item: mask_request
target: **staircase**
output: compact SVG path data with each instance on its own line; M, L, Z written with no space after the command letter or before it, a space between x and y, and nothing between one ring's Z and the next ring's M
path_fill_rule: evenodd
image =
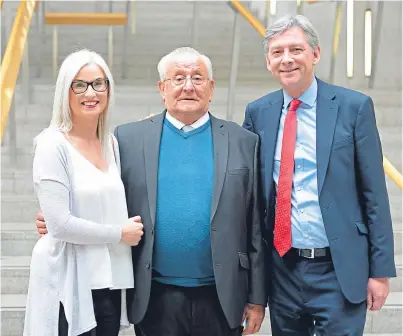
M216 88L210 111L219 118L226 117L227 89L231 56L232 33L234 13L224 2L136 2L136 34L131 36L128 45L128 64L127 79L122 78L120 64L123 32L121 28L115 29L115 62L113 73L117 81L116 106L111 116L113 126L142 118L152 113L160 113L163 107L156 85L158 78L156 67L158 59L178 46L191 45L210 56L213 63ZM32 99L25 110L24 105L27 99L21 87L17 88L14 102L17 127L17 162L13 164L10 157L7 131L2 146L1 175L2 187L1 210L1 334L7 336L22 336L24 311L29 275L30 254L38 236L35 230L35 215L39 207L32 186L32 139L50 122L54 88L51 60L51 29L47 26L44 39L40 39L36 33L38 27L34 21L29 40L31 80L30 94ZM244 21L242 27L242 44L233 120L241 125L247 103L279 87L266 71L260 36ZM391 293L384 308L379 312L368 314L365 330L366 335L401 336L402 324L402 191L388 179L388 186L395 238L395 252L398 277L391 280ZM366 91L374 100L378 125L385 156L402 172L401 156L402 112L401 95L400 91L378 89L373 91ZM84 27L80 35L76 27L61 27L59 31L60 61L67 54L82 45L100 52L106 59L107 31L104 27ZM106 11L108 5L104 2L82 1L79 6L81 11ZM47 10L60 11L71 11L71 3L66 1L47 3ZM271 335L268 313L259 335ZM192 29L195 5L197 5L195 35L192 39ZM124 3L114 2L114 11L124 11ZM123 331L121 335L134 335L133 329ZM42 70L40 78L35 77L40 64Z
M159 78L156 69L158 61L165 55L176 48L183 46L191 46L209 56L213 64L214 76L220 86L227 86L231 62L234 18L234 13L226 3L221 1L195 1L135 1L135 35L131 34L129 29L127 48L127 68L124 73L127 83L131 85L155 85ZM107 61L108 28L96 26L59 26L59 51L58 66L69 53L84 47L99 52ZM242 48L240 58L239 81L257 83L268 79L263 51L262 39L247 22L242 21ZM29 36L30 72L35 79L39 70L41 76L37 81L47 83L52 79L52 66L53 26L44 26L44 37L39 36L40 29L37 16L41 19L41 10L34 15ZM114 28L113 36L114 56L112 71L116 80L122 80L122 72L121 61L123 56L124 36L124 28L119 26ZM80 1L79 12L108 12L108 1ZM45 3L46 12L69 12L79 10L71 7L71 1L50 1ZM126 12L125 2L119 1L113 1L113 12ZM12 11L19 4L17 3L4 5L4 10ZM3 28L7 20L1 20Z
M18 128L18 158L17 167L10 165L7 144L2 147L2 211L1 215L2 225L1 249L2 259L1 273L2 279L1 287L2 299L2 335L12 336L21 335L23 323L24 305L28 282L30 255L38 236L35 230L35 214L38 209L38 204L32 189L32 138L48 125L50 119L52 100L52 85L37 84L32 89L34 99L26 112L23 107L15 109ZM383 310L376 313L369 313L366 326L366 332L373 335L382 334L399 334L401 329L402 299L402 237L401 190L388 180L388 185L395 236L395 252L399 278L391 280L391 293ZM401 135L401 108L399 94L372 92L376 107L378 122L386 156L400 169L401 155L400 139ZM120 85L118 89L116 99L117 105L112 115L112 124L114 125L142 118L150 113L159 113L163 108L156 87L141 87ZM275 88L249 87L238 87L237 91L234 118L236 122L241 123L246 103ZM227 95L227 89L217 87L211 110L217 117L224 118ZM270 334L270 326L267 317L260 335ZM22 106L23 95L17 91L16 106ZM395 106L390 102L396 102Z

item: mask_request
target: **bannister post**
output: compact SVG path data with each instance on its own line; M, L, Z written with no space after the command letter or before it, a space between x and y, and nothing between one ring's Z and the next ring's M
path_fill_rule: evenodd
M28 44L28 39L27 41L24 50L22 65L22 92L24 92L24 105L26 113L28 111L28 107L31 101L31 99L32 93L30 92L29 85L29 56L28 49L29 51Z
M131 4L131 34L134 35L136 31L136 13L135 0L129 0Z
M108 29L108 65L112 72L113 66L113 26L109 26Z
M108 29L108 65L112 72L113 66L113 26L109 26ZM108 7L109 13L112 13L113 8L112 7L112 1L110 0L108 3Z
M232 58L231 63L229 84L228 91L228 98L226 118L228 120L232 120L233 115L233 111L235 103L235 94L238 69L240 53L241 32L240 29L241 19L240 15L237 11L235 12L234 27L233 41L232 54Z
M375 78L377 66L377 58L379 50L380 30L382 26L383 10L383 5L384 5L383 1L379 1L378 4L377 8L377 12L373 32L373 41L372 45L374 46L373 50L372 65L371 75L369 78L369 88L373 90Z
M264 21L266 29L269 26L270 22L270 0L266 0L265 3L265 19Z
M45 35L44 37L45 31L44 27L45 7L45 1L41 1L38 3L38 7L36 13L37 29L37 33L38 41L40 41L41 45L41 47L36 51L37 59L37 69L36 76L37 78L41 77L42 71L42 62L43 64L42 56L45 43Z
M298 15L302 15L303 9L303 1L301 0L297 0L297 13Z
M7 13L5 13L6 10L2 8L2 5L0 8L0 16L1 22L5 22L5 29L1 29L1 39L2 43L6 44L6 42L8 39L8 30L9 32L8 23L6 17L7 17Z
M336 58L338 50L341 27L342 11L342 1L338 1L336 7L335 24L334 22L333 37L332 50L330 66L329 80L330 84L334 82L335 69L336 63Z
M10 37L13 23L12 19L13 17L11 8L5 8L1 11L3 12L4 10L5 22L5 27L4 31L6 36L5 41L7 41L8 42ZM5 45L6 48L7 44L7 42ZM2 57L4 56L3 54ZM2 30L3 32L3 29ZM4 54L4 51L3 52Z
M9 144L8 144L10 163L12 167L15 167L17 163L17 153L16 132L16 124L15 107L14 103L15 101L15 97L14 97L11 102L8 119L8 126Z
M53 79L56 80L57 74L58 56L58 27L56 24L53 28L53 65L52 69L53 75Z
M194 48L196 48L197 38L197 1L193 1L193 18L192 22L193 22L191 33L191 46Z
M126 79L127 77L127 58L128 32L129 20L128 20L127 24L123 27L124 32L123 33L123 43L122 58L121 63L122 79ZM132 1L128 0L126 2L126 13L129 19L130 14L130 8L131 2Z

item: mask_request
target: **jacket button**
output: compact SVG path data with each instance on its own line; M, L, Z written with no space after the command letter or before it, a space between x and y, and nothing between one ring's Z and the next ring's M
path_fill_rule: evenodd
M151 229L151 234L154 235L154 228Z
M148 269L150 269L150 262L147 262L146 267Z

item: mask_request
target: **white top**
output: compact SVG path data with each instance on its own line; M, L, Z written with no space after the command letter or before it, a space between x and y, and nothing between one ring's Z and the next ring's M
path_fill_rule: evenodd
M165 116L168 121L174 126L178 129L182 129L186 124L180 121L175 118L167 111ZM203 116L192 124L187 126L191 126L194 129L200 127L210 120L208 111Z
M121 228L128 220L127 208L123 184L120 177L119 153L116 139L111 135L108 161L109 167L107 172L100 171L91 163L57 130L47 129L38 137L33 166L34 185L49 233L38 241L33 250L31 261L30 278L25 319L24 336L58 336L58 327L59 305L63 303L69 327L69 336L79 335L94 328L96 324L93 308L91 289L109 288L114 289L134 288L133 269L130 246L119 244L121 237ZM121 326L128 326L125 290L122 290Z

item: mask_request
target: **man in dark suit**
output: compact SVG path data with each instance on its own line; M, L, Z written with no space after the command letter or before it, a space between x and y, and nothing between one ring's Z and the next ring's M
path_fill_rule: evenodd
M264 235L271 251L271 282L269 298L270 315L273 335L362 335L365 323L366 309L379 310L384 303L389 292L389 277L395 276L392 224L382 162L382 151L375 120L374 109L371 98L355 91L325 83L314 76L314 66L319 62L320 56L319 40L316 31L305 17L288 15L278 20L268 28L265 39L265 51L268 70L280 81L282 88L247 105L244 127L260 136L261 143L260 153L262 184L264 189L265 225Z
M147 336L192 336L203 335L220 336L241 335L243 317L248 319L245 334L258 332L263 319L266 302L265 263L258 198L258 137L235 124L215 118L207 111L214 89L211 62L207 57L190 48L180 48L165 56L158 65L160 77L159 90L167 108L163 113L145 120L118 126L115 131L120 150L122 179L125 186L129 214L141 214L144 226L144 236L138 248L133 248L133 262L135 269L135 288L129 314L132 323L137 324L136 334Z

